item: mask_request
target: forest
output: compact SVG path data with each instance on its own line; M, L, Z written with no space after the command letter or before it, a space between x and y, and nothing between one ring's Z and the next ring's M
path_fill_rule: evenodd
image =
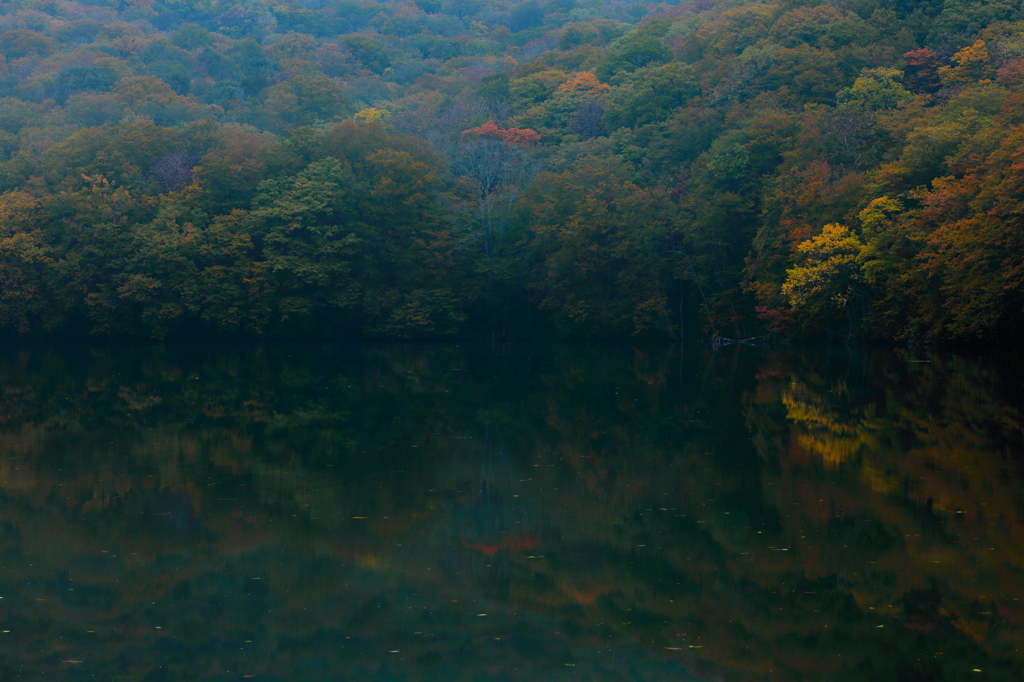
M214 339L672 338L839 337L906 343L955 343L1007 340L1024 326L1024 9L1012 0L868 0L802 1L698 0L681 4L576 0L196 0L11 0L0 5L0 334L3 338Z

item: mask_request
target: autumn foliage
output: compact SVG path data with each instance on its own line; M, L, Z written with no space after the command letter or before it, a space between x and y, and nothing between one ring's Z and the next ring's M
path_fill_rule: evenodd
M518 128L500 129L492 120L480 126L463 131L462 135L463 139L494 139L511 144L524 145L540 142L540 136L535 130Z
M1024 116L1024 10L1016 3L945 2L926 9L867 0L859 4L659 3L505 4L495 2L313 3L284 0L267 7L215 0L184 9L169 0L109 3L87 15L75 4L20 0L0 4L0 212L18 216L0 225L0 337L193 338L232 337L432 338L461 336L750 337L774 334L942 343L1012 338L1024 329L1024 241L1018 238L1018 153Z
M605 83L600 82L591 72L581 72L573 75L570 79L559 85L557 92L561 93L584 94L596 97L602 95L611 90L611 86Z

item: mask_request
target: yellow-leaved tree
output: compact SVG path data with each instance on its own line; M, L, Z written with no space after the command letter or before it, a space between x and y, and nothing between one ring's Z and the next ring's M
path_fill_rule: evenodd
M960 85L968 85L978 82L985 83L990 82L994 74L994 69L991 63L988 48L983 40L979 39L955 54L952 59L955 65L939 67L938 73L943 85L948 87Z
M782 287L782 292L797 315L807 321L818 319L826 320L841 312L846 314L847 319L853 320L853 307L851 301L862 294L865 281L858 260L864 247L857 235L836 222L824 226L820 234L799 244L796 249L802 257L797 266L787 271L787 278Z

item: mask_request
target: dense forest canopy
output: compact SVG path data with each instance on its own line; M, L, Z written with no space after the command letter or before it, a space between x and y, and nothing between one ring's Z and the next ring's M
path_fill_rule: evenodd
M1015 330L1024 318L1024 7L1005 0L783 2L707 1L676 5L565 0L509 2L500 0L340 1L16 0L0 5L0 323L6 337L54 335L160 338L275 337L645 336L824 334L929 342L986 339Z

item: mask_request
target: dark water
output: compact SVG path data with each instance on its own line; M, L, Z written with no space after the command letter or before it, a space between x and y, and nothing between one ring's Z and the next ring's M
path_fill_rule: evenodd
M0 363L0 680L547 681L747 680L928 681L1024 679L1024 444L1020 369L993 361L903 352L778 352L754 348L526 348L332 346L328 347L81 349L5 348Z

